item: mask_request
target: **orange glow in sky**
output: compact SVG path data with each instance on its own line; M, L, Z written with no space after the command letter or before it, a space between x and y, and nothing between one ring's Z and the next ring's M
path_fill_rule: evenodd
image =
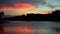
M0 10L14 10L18 12L20 13L18 14L29 14L27 13L31 14L30 13L38 14L36 13L44 14L53 13L50 11L51 12L47 11L44 11L46 12L35 10L36 6L32 4L26 3L18 3L13 5L15 6L13 7L7 7L5 6L4 8L4 6L0 8ZM15 14L17 13L12 13Z
M36 8L36 6L32 4L24 3L19 3L14 5L17 7L20 8Z

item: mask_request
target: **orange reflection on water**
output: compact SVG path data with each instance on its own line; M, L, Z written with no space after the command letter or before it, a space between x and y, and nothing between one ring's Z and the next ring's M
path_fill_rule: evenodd
M34 34L35 32L35 28L33 27L20 27L20 29L19 27L17 31L21 33L22 34Z

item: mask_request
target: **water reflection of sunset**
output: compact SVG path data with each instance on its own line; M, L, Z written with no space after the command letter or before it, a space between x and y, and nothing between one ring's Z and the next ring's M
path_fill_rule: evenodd
M5 28L5 33L8 32L12 32L12 31L16 33L25 34L34 34L35 32L35 28L34 27L26 26L27 27L22 26L21 27L13 28L15 29L11 28L13 29L9 28Z
M4 34L56 34L58 32L55 30L51 28L58 27L59 28L60 27L60 23L58 22L45 21L29 21L31 22L27 21L12 21L9 23L5 24L4 29ZM59 31L59 33L60 33L60 32Z
M24 34L34 34L34 28L32 27L20 27L20 29L19 27L17 31Z

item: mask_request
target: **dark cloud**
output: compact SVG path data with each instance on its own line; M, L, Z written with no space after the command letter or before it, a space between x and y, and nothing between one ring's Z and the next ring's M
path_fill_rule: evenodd
M51 9L56 8L51 4L46 5L51 8Z
M16 3L28 3L37 4L40 3L38 4L43 4L47 3L43 0L0 0L0 6L13 6L15 2Z

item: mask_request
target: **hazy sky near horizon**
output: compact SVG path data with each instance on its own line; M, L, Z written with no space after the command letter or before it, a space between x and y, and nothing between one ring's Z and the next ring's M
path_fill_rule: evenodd
M17 15L30 13L41 13L43 11L49 11L53 10L60 9L60 0L0 0L0 10L4 10L6 14L10 14L13 15L13 14ZM42 14L44 14L43 12Z

